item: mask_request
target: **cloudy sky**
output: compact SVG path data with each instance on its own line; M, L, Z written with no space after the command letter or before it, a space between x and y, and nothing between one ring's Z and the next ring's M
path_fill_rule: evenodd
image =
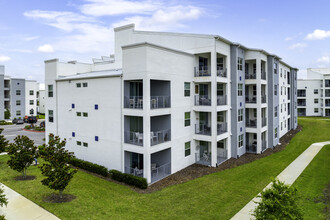
M23 77L29 79L35 79L40 82L44 82L44 60L58 58L63 61L76 60L83 62L91 62L92 59L113 53L113 28L124 24L135 23L138 30L170 31L179 32L211 34L220 35L230 40L254 48L261 48L271 53L275 53L288 63L300 69L300 76L304 76L308 67L330 67L330 0L280 0L276 1L260 0L198 0L169 0L68 0L0 0L0 65L6 65L6 74L16 77Z

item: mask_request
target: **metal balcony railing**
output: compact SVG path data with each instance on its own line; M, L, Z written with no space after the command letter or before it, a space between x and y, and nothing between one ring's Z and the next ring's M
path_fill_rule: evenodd
M152 146L169 141L171 140L171 129L165 129L167 130L156 131L152 131L150 134L151 142L151 146Z
M157 163L152 163L151 166L151 176L152 182L158 181L159 180L171 174L171 162L164 164L157 167Z
M261 73L261 79L266 80L266 73L267 72L263 71Z
M206 166L210 166L211 164L211 153L207 152L201 153L197 152L196 154L195 152L195 160L197 164L205 165Z
M267 100L265 95L264 94L261 98L261 102L264 103L266 103Z
M267 118L262 118L262 127L266 126L267 122Z
M306 112L298 112L298 116L306 116Z
M298 102L297 105L300 106L306 106L306 102Z
M125 131L124 132L124 142L130 144L141 146L143 146L143 133L139 132Z
M217 134L219 135L227 132L227 124L228 123L224 122L219 123L218 121L217 126Z
M246 152L251 153L257 153L257 144L255 143L251 144L247 144L246 147Z
M217 96L217 103L218 107L220 105L226 105L227 103L226 104L227 97L225 96Z
M170 96L151 96L150 103L150 105L151 109L168 108L170 107Z
M211 127L210 125L202 124L195 124L195 134L206 135L211 136Z
M256 97L245 97L246 104L247 103L256 103Z
M143 97L141 96L125 96L124 99L124 108L141 109L143 108Z
M207 95L195 95L195 105L198 106L210 106L211 104L211 97Z
M246 127L250 127L255 128L257 127L257 119L246 119Z
M245 79L256 79L256 74L245 74Z
M267 146L267 142L266 141L262 141L262 151L266 150Z
M200 67L195 67L194 70L195 73L194 74L195 77L207 77L211 75L209 70L208 66L198 66Z
M222 69L224 68L217 68L217 76L220 77L227 77L227 69L226 68Z
M130 174L136 176L143 177L143 169L138 169L137 167L133 168L125 166L125 173Z

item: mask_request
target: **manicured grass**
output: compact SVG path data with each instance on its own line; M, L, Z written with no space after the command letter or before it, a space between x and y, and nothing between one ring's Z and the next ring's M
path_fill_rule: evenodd
M299 123L303 126L303 130L295 136L285 150L245 165L205 176L191 181L166 188L160 191L149 194L138 194L126 186L115 184L82 172L78 172L65 192L77 196L72 202L63 204L49 204L42 201L43 197L53 192L40 184L41 177L40 172L36 167L31 167L28 171L28 175L32 174L37 176L36 180L25 182L17 182L12 179L19 174L12 170L4 163L9 156L0 156L0 181L53 213L62 219L168 219L229 219L254 197L275 177L309 146L315 142L329 141L330 121L303 119L299 119Z
M38 119L45 119L45 115L38 115L38 117L37 115Z
M329 219L330 215L326 216L324 210L327 205L325 203L325 197L322 192L326 189L328 184L330 184L330 165L329 161L330 155L330 145L328 145L323 147L323 148L299 177L293 185L298 191L298 195L300 198L299 204L303 211L304 219Z

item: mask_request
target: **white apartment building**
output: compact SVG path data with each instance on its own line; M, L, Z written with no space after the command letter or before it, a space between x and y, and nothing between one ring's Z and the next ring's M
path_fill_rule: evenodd
M308 68L307 71L307 79L298 79L297 103L298 109L298 116L321 116L326 117L324 116L330 117L330 68Z
M37 114L37 103L38 97L39 85L36 81L32 80L25 80L25 103L26 101L25 110L25 114L28 116L36 116Z
M45 114L45 89L40 89L39 87L39 92L37 96L38 97L37 100L38 104L37 102L37 112L39 112L41 114Z
M67 139L67 148L79 158L135 175L144 177L151 183L195 163L211 166L216 166L232 157L236 158L246 153L261 153L268 148L272 148L279 143L279 138L288 131L297 127L297 110L293 103L296 98L296 81L297 69L291 67L278 57L263 50L249 48L215 35L189 34L142 31L136 31L133 24L115 28L115 55L94 59L92 64L79 63L75 61L61 62L57 59L45 61L45 75L46 97L45 107L46 117L46 138L51 133Z

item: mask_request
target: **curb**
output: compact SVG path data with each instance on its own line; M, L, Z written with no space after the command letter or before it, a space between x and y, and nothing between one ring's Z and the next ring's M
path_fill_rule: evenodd
M40 131L30 130L22 128L22 130L30 132L44 133L46 132L44 131Z

